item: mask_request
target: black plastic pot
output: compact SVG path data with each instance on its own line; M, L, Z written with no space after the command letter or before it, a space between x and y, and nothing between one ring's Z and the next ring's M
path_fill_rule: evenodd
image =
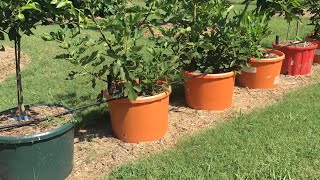
M0 180L16 180L21 179L25 180L44 179L48 179L61 180L66 178L71 173L73 166L74 138L74 124L68 123L48 132L31 136L4 137L0 135Z

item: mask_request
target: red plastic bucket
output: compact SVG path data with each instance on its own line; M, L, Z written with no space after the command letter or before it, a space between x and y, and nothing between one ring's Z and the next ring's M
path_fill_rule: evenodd
M282 47L281 45L272 44L274 48L281 51L285 53L285 58L283 61L281 69L281 74L286 74L294 76L297 75L304 75L310 73L316 49L318 45L316 43L312 42L313 46L303 47L290 46L286 46Z

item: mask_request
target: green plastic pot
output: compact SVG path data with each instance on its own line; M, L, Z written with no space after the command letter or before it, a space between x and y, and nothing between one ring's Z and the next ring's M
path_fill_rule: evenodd
M4 137L0 135L0 180L32 180L36 179L43 180L41 179L51 180L63 180L71 173L73 166L74 138L74 124L68 123L48 132L31 136Z

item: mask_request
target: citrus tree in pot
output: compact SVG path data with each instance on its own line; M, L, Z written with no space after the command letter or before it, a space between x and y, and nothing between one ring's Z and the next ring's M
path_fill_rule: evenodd
M315 25L314 26L314 30L312 34L307 36L307 40L314 42L318 44L318 48L316 50L314 60L315 63L320 63L320 2L317 0L307 0L306 3L307 8L308 6L308 11L311 15L310 18L311 24Z
M284 17L288 23L287 35L285 40L280 41L280 44L273 43L273 47L285 53L285 58L283 62L281 70L281 74L298 75L304 75L310 73L315 52L317 45L316 43L305 41L303 41L298 37L299 33L299 27L301 23L300 16L303 12L304 7L302 0L291 0L285 3L281 0L275 0L271 1L259 0L265 3L268 10L269 8L274 15L277 12L284 15ZM290 29L292 21L296 21L295 39L289 41L288 38L290 33Z
M247 10L247 8L240 11L234 11L235 16L231 17L229 15L233 10L233 6L222 0L197 0L192 1L169 1L165 3L167 23L172 24L172 28L168 30L163 30L163 33L175 31L174 42L176 45L174 51L179 58L182 69L183 76L185 77L185 94L186 102L188 106L195 109L212 110L223 110L229 108L232 103L233 92L236 73L244 66L248 66L248 57L261 55L260 47L253 43L247 34L247 29L240 25Z
M284 53L280 51L271 49L263 50L263 56L259 57L254 57L250 58L250 67L243 67L241 73L237 77L238 83L242 86L254 89L268 89L275 88L279 82L279 78L282 64L282 62L285 57ZM244 19L242 23L248 30L249 37L252 38L252 42L254 42L258 45L260 45L261 41L269 35L270 33L268 26L268 24L270 17L268 12L261 12L258 8L254 11L246 14Z
M21 57L21 43L24 37L33 35L33 31L37 26L49 23L49 19L55 12L56 6L47 1L27 0L6 0L0 2L0 40L4 40L7 37L14 42L14 49L16 65L16 74L18 107L0 112L0 179L32 179L36 177L41 179L45 179L53 177L60 179L66 178L71 172L73 165L73 124L67 123L62 125L54 121L50 121L36 122L40 119L43 119L43 116L54 115L52 109L56 112L65 112L70 109L62 107L43 105L38 106L36 105L31 106L23 104L23 92L20 63ZM2 47L2 51L6 51L6 47ZM41 114L41 112L48 112L48 114ZM34 126L26 126L31 124L32 122ZM65 116L66 120L71 120Z
M156 7L156 2L150 1L145 1L144 3L132 4L125 0L119 2L111 1L107 1L109 8L116 12L104 18L96 18L92 5L89 1L85 1L85 11L89 13L79 27L94 29L99 35L94 37L84 31L80 31L73 29L67 31L63 30L59 31L71 35L64 38L58 38L57 32L47 36L48 40L57 39L68 52L59 57L65 57L71 62L82 67L83 71L79 72L72 71L69 76L74 77L80 75L88 75L92 77L92 85L96 86L97 80L101 80L108 79L108 91L102 90L98 97L114 98L119 98L108 102L113 132L116 137L126 142L134 143L159 139L165 135L168 127L168 114L169 96L171 89L167 82L174 73L175 69L175 60L168 47L170 45L165 41L166 37L147 36L146 32L152 30L150 22L162 17L157 16L159 10Z

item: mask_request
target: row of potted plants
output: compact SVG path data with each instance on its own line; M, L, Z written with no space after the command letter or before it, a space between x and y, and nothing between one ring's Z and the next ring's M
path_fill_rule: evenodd
M278 84L280 69L291 75L310 73L312 59L315 52L316 45L309 43L309 47L294 47L287 44L274 44L274 49L264 50L261 45L261 40L269 34L268 23L271 17L277 12L283 12L288 22L299 17L292 13L301 6L296 2L289 3L286 9L282 7L280 1L272 1L272 6L268 6L269 1L260 1L257 8L253 11L247 11L251 1L247 1L244 10L234 10L234 6L223 0L212 0L182 1L164 0L162 1L144 1L144 3L132 4L126 1L109 3L109 8L115 11L105 18L97 17L92 4L86 0L81 15L80 26L70 29L66 26L60 32L47 35L46 40L58 40L67 51L59 57L66 57L70 62L83 66L84 72L71 72L71 77L87 74L91 76L94 86L97 79L108 77L108 91L103 91L99 97L113 98L128 97L124 99L115 100L108 103L113 131L116 137L126 142L134 142L149 141L161 138L165 134L168 124L168 107L171 88L168 83L177 74L181 72L185 79L185 92L186 102L188 106L195 109L212 110L223 110L231 107L236 74L241 72L238 78L241 85L253 88L274 88ZM83 32L81 28L85 29L92 28L99 32L99 37L90 37L90 33ZM299 49L298 52L288 53L287 49ZM300 53L302 49L308 49L307 56ZM71 36L59 36L59 33L67 34ZM295 67L294 73L290 73L292 69L284 69ZM271 9L262 7L276 7ZM281 64L285 58L285 64ZM292 64L292 58L296 61Z
M71 1L66 0L40 1L27 1L14 2L0 2L1 11L0 38L4 40L4 34L8 34L10 39L15 42L17 67L18 119L25 117L22 94L21 75L19 65L21 38L23 34L32 35L32 29L38 25L58 22L61 27L60 31L44 35L44 40L56 40L65 51L62 55L58 55L81 67L81 72L73 71L69 74L71 78L81 75L90 75L93 88L98 80L105 80L107 76L108 87L102 91L98 97L113 100L108 103L113 131L116 137L126 142L139 142L160 139L166 133L168 126L168 114L169 96L172 90L169 82L180 74L184 75L186 101L187 105L194 109L223 110L231 106L236 73L241 73L238 77L240 84L253 88L274 88L277 84L282 61L285 57L282 46L281 51L270 49L264 50L259 42L268 35L268 22L277 10L287 14L288 19L292 19L291 9L296 7L299 3L289 3L284 10L279 0L272 1L273 5L269 6L270 1L259 0L257 9L248 12L248 7L251 1L247 1L244 10L234 10L234 6L223 0L204 0L188 1L166 0L157 1L149 0L135 4L130 1L95 1L85 0L76 8ZM39 143L48 143L48 138L56 142L62 142L61 147L65 146L70 153L73 148L70 133L73 128L69 124L64 126L60 132L54 131L33 137L29 137L21 143L12 145L16 138L9 142L8 137L0 138L1 151L0 156L4 156L20 149L27 144L31 144L31 149L47 149L47 154L52 154L53 149L48 149L46 145L40 148ZM310 0L309 3L316 29L318 27L319 9L313 9L318 1ZM0 171L0 177L18 177L13 164L1 168L10 170L4 172ZM62 170L58 164L52 172L62 172L60 177L65 177L72 167L72 158L68 157L68 170ZM46 173L36 172L44 176L50 176L50 171L42 170ZM35 166L27 164L19 167L27 169ZM39 159L32 164L41 164L41 157L38 151ZM308 54L309 63L314 50ZM88 33L88 29L94 30L97 34ZM103 12L103 17L99 17L97 11ZM318 30L311 38L317 38ZM25 171L25 177L33 175ZM109 7L102 11L98 7ZM42 167L49 169L50 164ZM9 164L0 160L0 164ZM273 7L272 9L261 7ZM34 141L35 137L40 141Z

